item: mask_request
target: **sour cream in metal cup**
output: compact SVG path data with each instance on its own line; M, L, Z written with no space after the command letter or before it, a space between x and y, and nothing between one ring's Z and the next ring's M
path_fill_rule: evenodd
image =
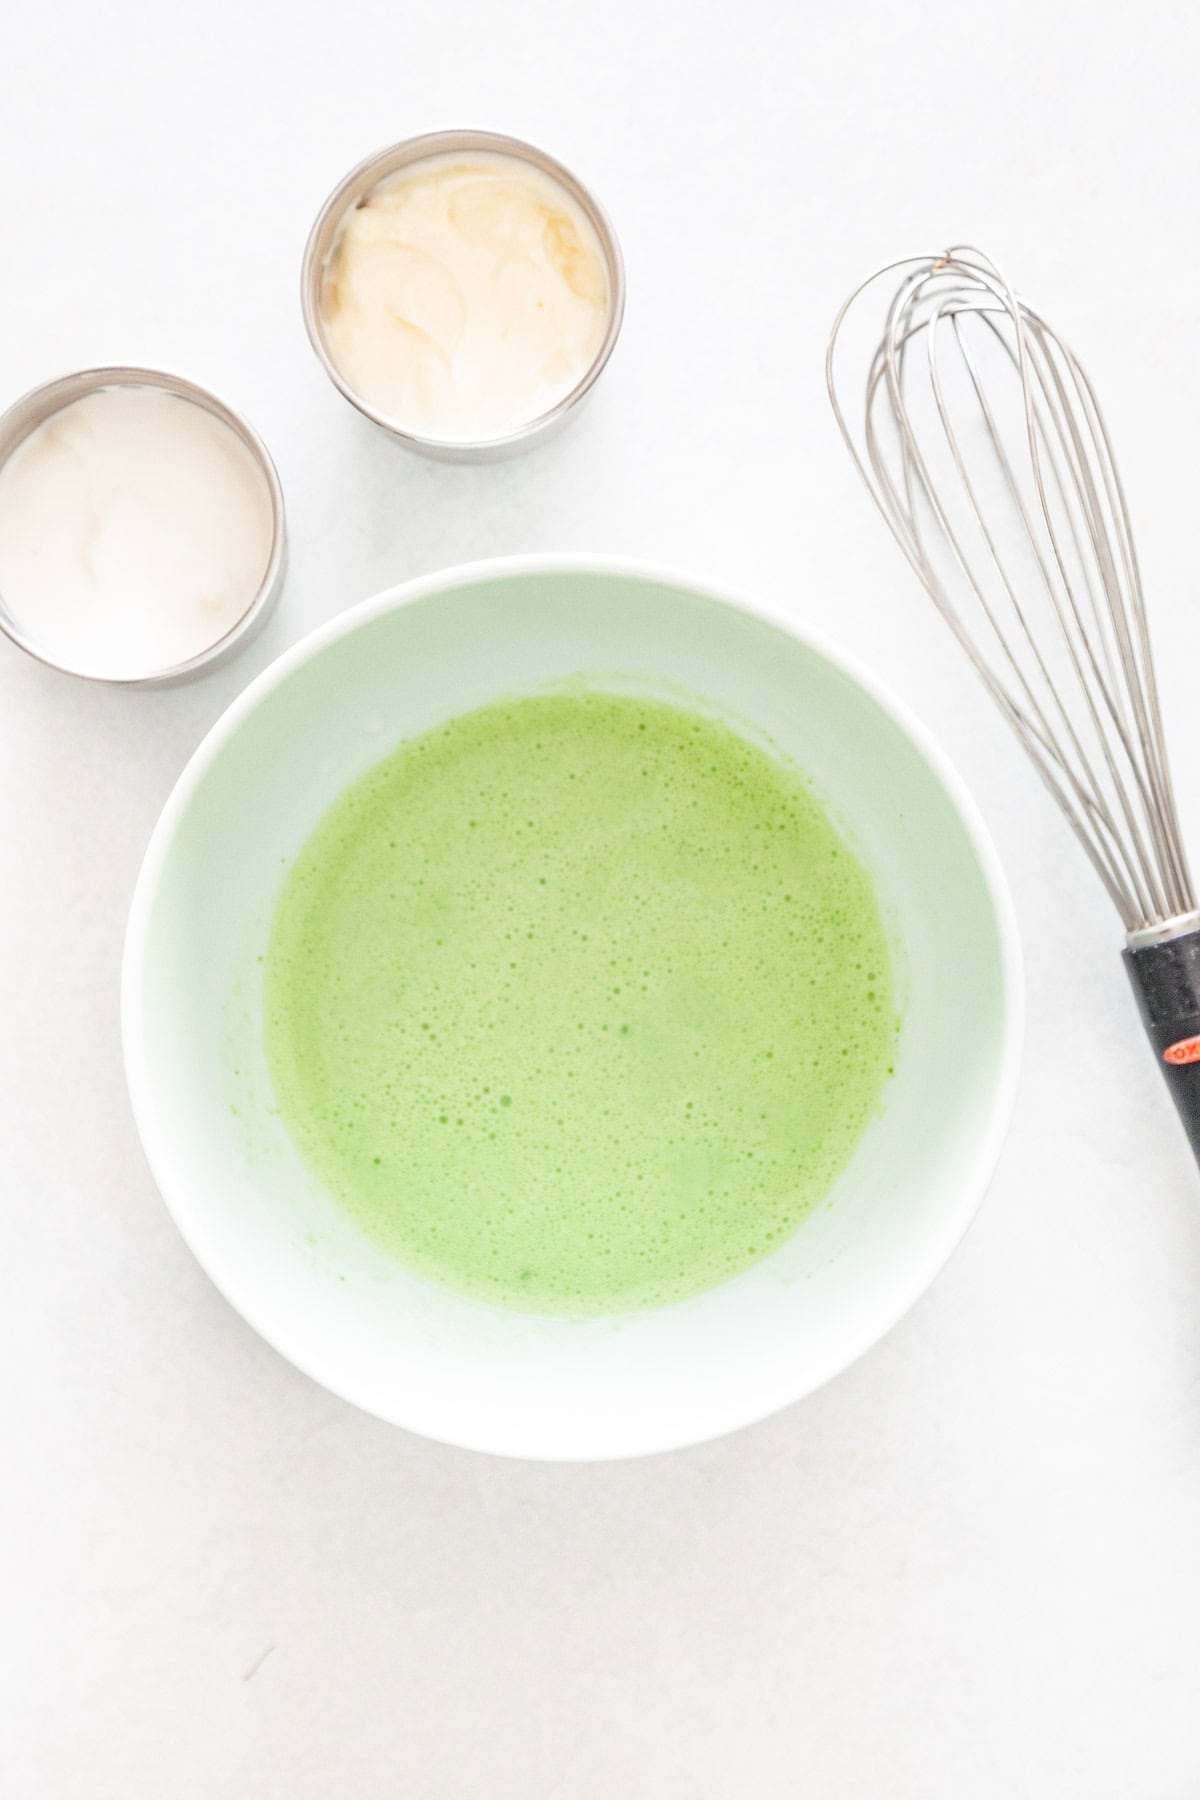
M591 192L555 158L517 138L480 130L447 130L409 139L366 159L340 182L321 209L308 240L302 271L302 308L310 342L333 384L356 408L410 448L445 461L482 461L503 457L543 439L564 422L594 386L615 345L622 321L625 287L622 258L611 223Z
M113 365L71 373L28 392L0 417L0 630L30 655L65 674L122 685L157 686L187 679L230 657L264 621L282 586L286 535L282 489L273 463L257 432L225 402L188 379L159 370Z

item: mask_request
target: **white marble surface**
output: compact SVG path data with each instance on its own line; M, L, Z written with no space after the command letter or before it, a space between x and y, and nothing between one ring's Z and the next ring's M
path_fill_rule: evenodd
M1194 518L1200 384L1195 9L1176 4L805 6L459 0L451 6L211 0L204 8L16 0L0 22L0 370L5 394L92 359L165 361L231 394L274 448L292 509L293 570L277 621L237 665L183 691L131 696L68 684L0 646L0 1356L2 1360L0 1791L16 1800L775 1800L1188 1800L1200 1787L1200 1184L1136 1025L1107 905L867 511L835 440L822 389L823 335L844 289L884 256L968 235L990 247L1073 336L1098 380L1123 452L1155 613L1184 811L1200 843L1200 759L1189 727L1200 645ZM645 553L736 579L815 621L869 659L929 720L974 786L1010 872L1029 962L1029 1048L1014 1130L980 1222L930 1295L876 1351L823 1393L757 1429L691 1453L608 1467L535 1467L440 1449L360 1416L283 1365L223 1304L176 1237L145 1169L126 1106L118 1048L117 975L125 906L151 822L188 752L246 677L312 624L387 583L453 560L546 546ZM593 408L570 436L504 468L459 470L412 462L350 413L314 365L297 318L297 262L311 214L338 174L376 144L440 122L485 122L543 139L596 184L620 226L631 276L627 331Z

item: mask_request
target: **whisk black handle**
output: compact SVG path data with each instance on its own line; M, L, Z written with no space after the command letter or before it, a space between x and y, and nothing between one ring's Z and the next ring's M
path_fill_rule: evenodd
M1125 949L1124 957L1144 1022L1194 1153L1200 1162L1200 928L1163 941Z

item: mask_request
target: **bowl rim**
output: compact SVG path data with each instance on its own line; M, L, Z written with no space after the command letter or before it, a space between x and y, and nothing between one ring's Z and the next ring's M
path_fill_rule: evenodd
M732 583L671 565L623 555L545 551L471 561L409 579L347 608L300 639L251 680L211 726L180 772L151 833L132 896L124 942L120 989L121 1032L126 1079L134 1121L151 1173L176 1228L217 1290L270 1347L315 1383L372 1416L445 1445L531 1461L608 1461L657 1454L709 1442L759 1422L821 1389L883 1340L932 1285L972 1225L994 1173L1014 1109L1024 1040L1025 1000L1021 946L1013 901L997 850L965 781L929 729L885 681L819 630ZM787 634L858 685L905 735L936 778L958 816L984 883L1000 955L1002 1048L986 1118L956 1202L926 1235L927 1247L919 1266L848 1351L835 1353L795 1390L715 1415L701 1434L629 1433L628 1442L565 1455L552 1449L509 1448L486 1430L459 1437L408 1423L399 1408L387 1411L332 1382L314 1366L306 1350L263 1319L256 1304L231 1290L222 1270L213 1269L193 1238L188 1209L172 1191L169 1158L152 1104L148 1057L141 1032L147 931L162 875L180 824L210 766L261 702L294 672L336 642L395 610L457 588L530 576L590 574L657 583L724 604Z

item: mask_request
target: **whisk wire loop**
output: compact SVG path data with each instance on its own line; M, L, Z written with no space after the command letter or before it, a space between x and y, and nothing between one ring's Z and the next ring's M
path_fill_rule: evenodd
M976 249L959 245L940 254L890 263L859 286L839 311L827 352L827 383L837 422L855 465L899 547L970 659L1072 827L1131 935L1192 913L1196 907L1171 780L1140 571L1126 497L1095 391L1077 359L1040 314L1020 300L998 267ZM859 367L866 367L865 404L852 421L840 398L839 352L882 288L887 290L881 331L875 326Z

